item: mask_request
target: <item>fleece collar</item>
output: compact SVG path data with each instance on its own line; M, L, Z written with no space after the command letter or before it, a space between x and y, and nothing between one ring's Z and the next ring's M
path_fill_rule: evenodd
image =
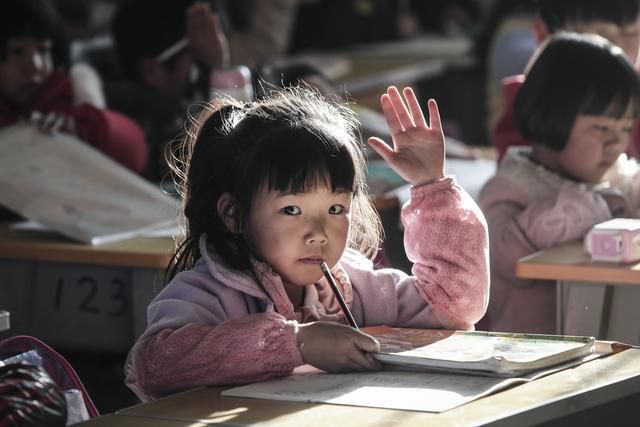
M257 298L270 301L273 305L273 310L289 320L296 320L302 323L320 320L346 322L346 318L342 312L339 303L330 286L324 277L317 282L306 286L303 306L296 311L286 293L281 277L265 262L251 258L251 270L239 270L233 269L226 265L216 252L207 246L205 234L200 239L200 250L204 261L210 273L216 281L236 290ZM349 277L340 262L330 270L337 283L348 306L353 306L353 290Z

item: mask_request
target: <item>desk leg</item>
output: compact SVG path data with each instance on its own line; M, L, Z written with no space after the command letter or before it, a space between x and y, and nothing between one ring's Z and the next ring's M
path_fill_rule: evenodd
M598 339L607 339L608 335L610 318L614 287L611 285L605 285L604 290L602 309L601 308L600 327L598 333Z
M564 322L565 316L564 307L565 303L564 298L564 282L560 280L556 282L556 294L557 292L556 301L556 334L564 335Z

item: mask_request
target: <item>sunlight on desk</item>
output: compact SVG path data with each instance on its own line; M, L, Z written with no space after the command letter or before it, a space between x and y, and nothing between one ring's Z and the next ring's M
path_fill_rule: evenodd
M207 415L201 422L205 422L213 421L217 423L223 423L231 421L236 418L241 414L246 412L250 409L246 407L238 407L233 409L221 411L215 411Z
M488 424L518 426L531 426L590 411L596 415L605 413L615 417L634 416L636 405L617 405L620 400L636 396L640 393L640 350L630 349L610 356L594 360L518 386L509 388L441 413L435 413L300 402L290 402L220 396L225 387L204 387L188 391L151 402L116 411L118 415L151 419L190 422L205 422L218 425L226 422L211 418L223 414L232 414L234 410L242 409L229 424L240 426L254 425L288 427L307 425L369 426L396 425L404 426L427 425L446 425L472 426ZM382 390L383 397L389 394L389 390Z

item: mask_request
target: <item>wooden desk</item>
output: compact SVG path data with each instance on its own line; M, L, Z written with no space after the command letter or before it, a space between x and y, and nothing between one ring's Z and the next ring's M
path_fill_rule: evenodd
M155 294L163 285L163 274L172 254L174 243L172 239L140 238L94 246L74 242L57 234L11 230L8 224L1 224L0 229L0 276L5 279L0 291L1 307L12 312L12 332L34 335L55 346L79 350L97 350L126 352L146 326L146 307Z
M557 280L557 333L562 334L595 335L602 339L620 340L632 344L640 344L640 331L637 326L640 325L640 310L636 310L640 302L640 285L640 271L640 262L628 264L621 264L598 262L592 262L588 254L584 252L582 241L574 241L524 257L516 264L516 276L520 278L542 280ZM583 304L585 308L581 313L589 316L580 316L580 308Z
M80 423L74 424L74 426L91 427L206 427L206 424L202 423L194 423L190 421L170 420L164 420L156 418L152 418L120 415L111 414L102 416Z
M640 350L632 349L611 356L595 360L537 380L508 389L442 413L429 413L322 404L312 404L226 397L220 397L221 387L200 388L148 403L116 411L121 415L136 416L239 426L252 425L294 427L305 425L323 426L327 425L368 426L396 425L405 426L427 425L448 426L487 425L532 426L554 421L559 425L577 425L580 420L589 421L588 425L594 425L593 421L599 417L605 422L601 425L611 425L611 419L635 419L636 413L634 404L640 403Z

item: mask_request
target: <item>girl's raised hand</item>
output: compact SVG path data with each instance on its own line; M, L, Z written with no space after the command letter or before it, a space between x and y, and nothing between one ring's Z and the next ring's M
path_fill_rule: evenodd
M437 103L432 99L428 100L429 119L430 127L427 123L413 90L409 88L403 89L404 100L396 87L391 86L381 98L381 103L384 115L392 136L393 149L377 136L369 138L368 143L401 177L414 186L426 184L444 178L444 163L445 151L444 138Z

